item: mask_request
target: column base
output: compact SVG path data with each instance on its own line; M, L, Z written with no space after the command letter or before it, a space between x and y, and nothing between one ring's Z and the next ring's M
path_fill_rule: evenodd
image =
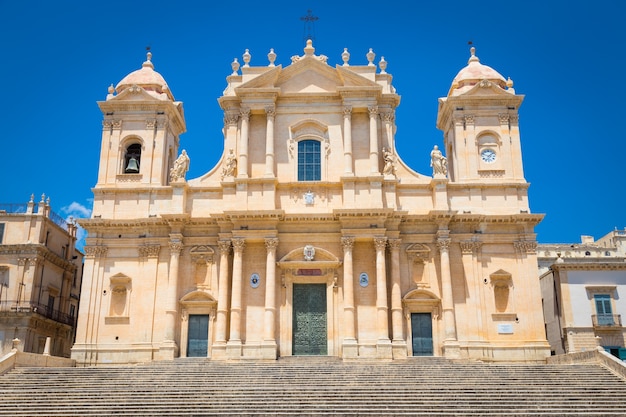
M358 344L356 339L344 339L342 346L342 359L354 359L358 358Z
M393 359L393 353L391 341L388 339L379 339L376 344L377 356L378 359Z
M211 359L219 360L223 360L227 359L226 348L226 342L224 341L220 341L222 342L217 342L212 346L211 351Z
M442 349L443 349L443 356L447 358L453 359L457 359L461 358L461 354L460 345L455 339L454 341L444 341Z
M238 341L228 341L226 345L226 355L228 359L241 359L242 355L242 344L240 340L236 340Z
M172 360L178 356L178 348L177 344L173 341L163 341L157 352L155 352L155 360Z
M278 347L276 343L276 341L263 341L260 348L261 352L261 357L264 359L277 359L278 355Z
M392 347L393 359L406 359L407 357L407 346L406 341L402 340L395 340L393 341L392 342Z

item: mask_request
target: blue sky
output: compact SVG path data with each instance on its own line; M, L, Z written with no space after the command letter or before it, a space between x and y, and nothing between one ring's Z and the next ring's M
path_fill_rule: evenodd
M102 117L96 102L105 99L108 85L117 83L127 74L141 67L147 46L151 48L155 70L163 75L176 99L184 102L187 130L180 143L192 158L188 178L195 178L210 170L221 156L223 115L217 103L231 71L230 63L248 48L252 56L251 65L266 65L270 47L278 54L276 63L287 67L292 55L302 55L306 32L303 18L309 8L318 19L313 26L315 53L329 56L329 65L341 64L341 52L348 47L353 65L366 64L365 54L371 47L377 55L376 62L384 56L402 102L396 112L398 154L416 171L430 176L429 153L434 144L441 146L444 138L435 126L438 98L445 96L456 73L467 64L471 40L481 61L514 80L516 92L526 96L519 115L526 180L530 181L530 211L547 215L537 229L539 243L578 242L582 234L598 238L616 228L624 229L626 132L622 126L624 120L626 33L622 26L626 10L625 1L426 1L241 1L237 2L112 0L104 2L0 0L0 76L3 98L0 104L3 162L0 166L0 203L26 203L33 192L38 200L43 192L50 197L53 210L63 216L88 217L98 168Z

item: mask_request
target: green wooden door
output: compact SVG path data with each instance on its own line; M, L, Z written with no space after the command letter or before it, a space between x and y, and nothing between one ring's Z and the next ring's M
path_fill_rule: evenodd
M188 334L187 357L207 357L208 349L208 323L209 315L190 315L188 323Z
M431 313L412 313L411 318L412 340L413 356L433 356L432 324Z
M327 355L327 321L326 288L326 284L293 284L293 346L292 355Z

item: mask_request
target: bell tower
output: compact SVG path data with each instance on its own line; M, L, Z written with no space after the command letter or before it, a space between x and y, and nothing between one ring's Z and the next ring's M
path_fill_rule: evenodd
M525 183L522 161L518 115L518 110L525 96L515 94L511 78L507 80L491 67L481 64L472 46L468 65L460 71L454 79L447 96L439 99L437 127L444 132L445 149L448 159L450 181L463 183L488 182Z
M131 73L121 80L115 88L111 84L105 101L97 102L103 114L103 124L100 163L96 190L104 190L112 187L118 189L152 186L164 186L169 184L169 172L178 154L179 136L186 130L182 102L176 102L163 77L155 70L151 61L152 55L149 51L142 68ZM99 206L94 203L94 214Z

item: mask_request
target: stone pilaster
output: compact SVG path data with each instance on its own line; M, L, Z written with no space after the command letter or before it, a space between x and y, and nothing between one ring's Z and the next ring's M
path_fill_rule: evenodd
M351 121L352 107L350 106L344 106L343 110L344 124L344 174L350 176L354 175L353 168L352 141L352 137L351 133L352 127Z
M267 118L266 127L266 156L265 177L271 178L275 177L274 166L274 132L275 110L275 106L269 106L265 109Z
M392 355L391 342L389 338L387 291L387 285L385 253L387 242L387 237L374 237L374 244L376 251L376 296L377 318L378 341L377 342L377 357L383 359L391 359Z
M266 264L266 280L265 303L264 330L264 339L262 345L262 357L265 359L277 359L277 346L275 334L276 306L276 251L278 244L278 238L266 238L265 243L267 253Z
M225 351L226 345L226 329L228 318L229 280L229 256L231 248L231 244L230 240L219 240L218 245L220 256L220 260L218 282L218 298L216 319L215 326L215 342L212 351L212 357L217 358L224 358L226 353Z
M439 230L437 233L437 245L440 252L440 264L442 288L442 305L445 334L444 343L444 356L454 358L460 356L460 351L457 339L452 283L450 268L449 249L451 241L448 230Z
M358 348L355 330L355 319L354 290L353 257L354 237L341 237L341 243L344 251L343 270L343 282L344 314L345 336L343 341L342 352L344 358L354 358L358 357Z
M242 238L236 238L232 240L234 252L233 263L231 305L230 310L231 314L230 321L230 337L227 344L227 357L235 359L241 357L242 353L241 330L242 300L242 293L243 253L246 241Z

